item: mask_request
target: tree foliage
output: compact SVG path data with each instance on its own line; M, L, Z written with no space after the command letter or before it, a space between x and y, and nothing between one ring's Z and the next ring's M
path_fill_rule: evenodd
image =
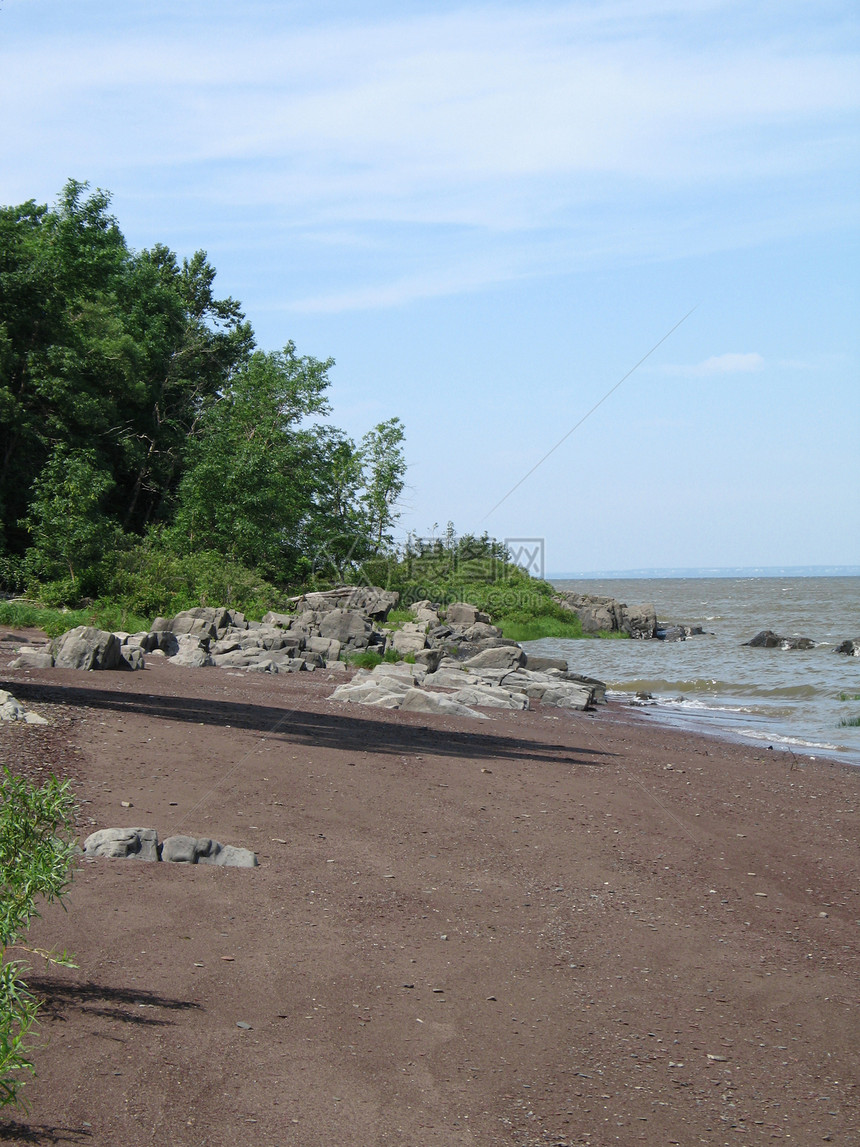
M69 837L74 802L67 783L52 778L40 789L5 769L0 780L0 1106L22 1102L21 1090L28 1074L33 1075L30 1038L40 1005L22 978L27 969L24 960L7 958L11 949L42 957L51 963L74 966L67 954L27 947L23 939L33 919L39 917L39 902L61 899L69 883L74 843Z
M163 244L138 252L130 250L110 209L110 195L72 179L52 209L32 202L0 209L0 574L6 585L53 585L55 598L92 595L104 591L115 556L155 540L181 554L204 549L251 568L280 584L293 582L315 567L320 553L378 552L389 544L405 472L402 428L396 418L378 425L358 445L327 422L331 362L299 355L291 341L281 352L261 352L239 303L215 291L215 271L203 250L181 260Z

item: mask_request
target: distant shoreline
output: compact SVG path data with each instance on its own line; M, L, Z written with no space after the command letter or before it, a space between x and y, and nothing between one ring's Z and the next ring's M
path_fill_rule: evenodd
M601 570L582 572L550 573L545 576L548 582L606 580L648 580L690 578L736 578L740 577L759 578L846 577L860 577L860 565L842 566L825 566L724 567L705 567L619 570Z

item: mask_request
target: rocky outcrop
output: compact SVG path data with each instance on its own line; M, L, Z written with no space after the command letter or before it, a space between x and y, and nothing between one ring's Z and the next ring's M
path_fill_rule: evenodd
M836 648L835 652L849 656L860 657L860 637L853 639L849 639L843 642Z
M250 850L221 843L210 838L198 838L182 835L174 835L167 838L160 845L156 830L151 828L133 827L101 829L89 835L84 843L83 852L85 857L133 858L151 862L163 861L173 863L200 864L235 867L258 867L257 855Z
M815 648L816 644L814 640L804 637L794 637L790 638L782 637L770 630L761 631L748 642L742 644L745 646L756 648L778 648L784 650L807 650Z
M594 634L601 632L623 632L634 638L648 639L658 637L656 613L653 605L640 605L631 607L611 597L577 593L570 591L560 591L555 597L556 602L579 617L585 634Z
M359 671L351 681L338 687L330 699L344 702L418 712L431 712L470 717L487 717L480 709L529 709L533 700L544 706L585 710L605 699L605 687L602 683L555 669L535 671L519 666L475 666L445 657L433 673L420 664L381 664L371 671Z
M433 672L443 658L456 658L473 670L510 670L527 666L527 656L520 646L490 622L489 616L467 602L455 602L445 607L425 599L410 606L413 620L387 627L385 623L398 595L375 587L342 587L336 590L307 594L290 599L291 611L267 613L260 622L248 620L241 612L227 608L195 607L169 618L157 617L147 632L113 634L83 626L64 634L46 651L21 650L15 667L98 669L143 669L147 657L159 657L178 667L199 669L213 666L246 671L277 673L341 667L345 656L370 650L383 654L388 648ZM537 669L567 671L565 660L537 658Z

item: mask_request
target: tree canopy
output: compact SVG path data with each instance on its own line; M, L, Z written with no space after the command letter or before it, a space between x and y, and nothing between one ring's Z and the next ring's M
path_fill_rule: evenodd
M116 556L144 543L181 555L204 550L258 571L276 584L292 584L322 564L331 568L380 553L389 545L405 477L403 428L396 417L382 422L357 443L327 422L330 361L299 355L292 341L280 352L262 352L237 300L216 297L215 272L203 250L181 260L163 244L137 253L128 247L105 192L69 180L53 209L32 201L0 210L0 578L7 588L53 585L57 599L104 592Z

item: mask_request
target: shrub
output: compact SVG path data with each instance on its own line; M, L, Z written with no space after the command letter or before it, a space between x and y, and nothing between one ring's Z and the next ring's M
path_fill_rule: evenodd
M38 917L37 899L61 900L68 886L75 845L68 837L74 804L68 783L52 777L41 789L5 770L0 785L0 1107L10 1104L25 1105L21 1092L26 1076L36 1074L30 1057L30 1034L37 1019L40 1003L22 979L28 967L25 961L7 958L11 949L38 956L53 964L74 966L68 954L29 947L21 942L32 920Z

